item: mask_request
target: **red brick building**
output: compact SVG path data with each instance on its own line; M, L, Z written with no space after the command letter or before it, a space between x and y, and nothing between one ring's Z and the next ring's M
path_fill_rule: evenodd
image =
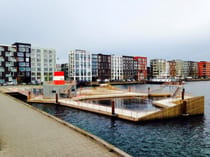
M202 61L198 62L198 76L201 77L206 78L210 77L210 62L205 61Z
M135 79L139 81L143 80L146 80L147 78L147 57L141 57L137 56L133 58L136 63L135 78Z

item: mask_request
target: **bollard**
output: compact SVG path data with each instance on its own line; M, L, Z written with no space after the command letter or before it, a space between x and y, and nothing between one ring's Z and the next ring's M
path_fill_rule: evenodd
M56 95L56 104L58 104L58 94L56 93L55 97Z
M182 114L187 114L187 106L185 105L187 105L186 101L183 101L182 107L183 109L182 110Z
M185 101L183 101L182 106L182 116L189 116L189 114L187 112L187 102Z
M183 88L182 93L182 100L184 100L185 88Z
M112 101L112 115L115 115L115 101Z
M31 91L29 91L28 94L28 100L32 99L31 98Z
M148 96L150 99L150 87L148 87Z

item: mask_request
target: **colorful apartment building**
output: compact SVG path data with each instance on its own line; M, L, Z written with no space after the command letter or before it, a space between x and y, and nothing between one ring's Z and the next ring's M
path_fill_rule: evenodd
M176 76L176 62L174 61L168 61L169 65L169 74L171 78L175 78Z
M202 78L209 78L210 76L210 62L205 61L202 61L198 62L198 76Z
M135 60L137 65L136 67L135 78L134 76L135 80L139 80L138 81L146 80L147 78L147 57L141 57L137 56L135 57L134 58L134 62Z

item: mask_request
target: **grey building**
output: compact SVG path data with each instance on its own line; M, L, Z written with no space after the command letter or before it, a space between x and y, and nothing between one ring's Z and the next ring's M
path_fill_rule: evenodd
M17 82L20 83L30 83L31 81L31 44L27 43L23 43L17 42L12 45L17 47L16 48L17 52L15 57L17 58Z
M16 59L17 51L17 50L16 46L12 46L0 45L0 84L6 83L8 82L12 82L16 84L17 82L17 76L18 78L17 71L17 65L18 63Z
M61 64L61 71L65 72L64 73L64 78L65 80L69 80L69 74L68 70L69 72L69 67L68 63L63 63L65 64Z
M135 71L134 67L135 68L134 58L131 56L123 56L123 79L126 80L130 79L134 79Z

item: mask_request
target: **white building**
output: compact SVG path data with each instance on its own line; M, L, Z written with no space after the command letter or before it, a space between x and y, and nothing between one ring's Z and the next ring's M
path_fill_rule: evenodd
M123 57L121 56L111 55L111 80L123 80Z
M151 61L150 59L151 72L152 78L157 78L161 79L163 78L167 78L167 77L169 74L169 65L165 59L152 59Z
M80 81L92 81L92 54L84 50L73 50L75 51L70 51L68 55L69 55L69 75L70 79Z
M34 81L42 82L47 81L52 81L53 79L53 74L56 68L56 53L55 49L39 48L32 48L31 55L31 80Z
M184 61L182 60L175 60L176 64L176 77L179 79L184 79Z

